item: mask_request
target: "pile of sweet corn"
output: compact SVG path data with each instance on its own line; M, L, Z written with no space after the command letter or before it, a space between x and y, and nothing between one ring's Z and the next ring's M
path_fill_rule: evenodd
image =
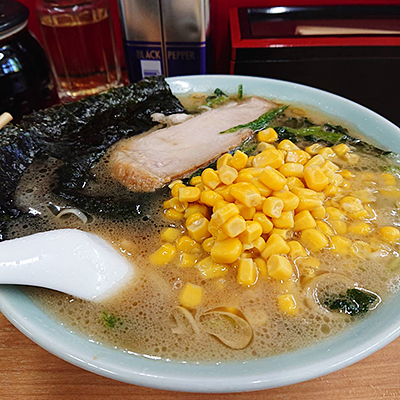
M284 281L302 276L313 277L321 264L316 255L325 249L342 256L367 257L374 249L364 238L377 232L380 240L394 244L400 237L400 231L393 227L383 227L378 230L374 224L376 213L371 205L376 199L368 189L351 192L351 182L356 175L342 166L347 164L351 166L359 163L359 157L344 143L328 148L316 143L302 150L290 140L283 140L275 145L279 137L274 129L269 128L258 133L258 154L249 157L238 149L233 155L226 153L218 159L216 169L207 168L198 176L192 178L188 186L179 181L172 182L170 186L172 198L164 203L165 217L176 224L162 232L161 238L165 242L149 259L154 265L162 265L173 262L183 267L196 268L206 279L219 278L232 269L236 270L237 282L241 285L250 287L262 278ZM182 290L180 300L182 305L191 308L197 307L202 301L203 291L201 287L188 283ZM298 310L295 297L292 293L283 293L277 300L281 311L294 316ZM390 174L380 174L384 184L381 190L386 196L400 197L395 177ZM367 172L362 179L368 179Z

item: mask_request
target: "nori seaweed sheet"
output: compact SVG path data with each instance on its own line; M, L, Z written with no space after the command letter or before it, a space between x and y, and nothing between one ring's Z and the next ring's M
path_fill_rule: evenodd
M168 115L186 111L174 95L162 76L147 78L137 83L92 96L76 102L59 105L25 116L18 125L9 124L0 131L0 179L3 186L0 192L0 239L1 241L5 222L10 218L18 217L21 212L14 204L14 194L23 173L36 156L51 156L64 162L57 172L58 184L54 191L59 195L63 196L74 204L87 205L100 205L104 199L97 199L81 192L87 180L91 179L90 170L112 144L125 137L130 137L148 130L156 124L151 119L151 115L158 112ZM129 204L124 204L123 210L127 208Z

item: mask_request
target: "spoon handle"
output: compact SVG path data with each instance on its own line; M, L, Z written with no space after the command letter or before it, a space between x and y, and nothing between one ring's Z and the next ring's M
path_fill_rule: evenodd
M36 286L48 288L71 294L84 299L92 300L103 295L131 272L131 267L127 260L108 243L96 235L74 229L60 229L6 241L0 243L0 284L12 284Z

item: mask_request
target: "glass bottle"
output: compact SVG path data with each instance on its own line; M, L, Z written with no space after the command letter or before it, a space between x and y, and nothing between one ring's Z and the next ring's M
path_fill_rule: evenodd
M58 93L61 100L72 100L98 93L121 84L121 70L116 50L108 0L38 0L37 7L37 12L46 49L52 63L53 72L56 80Z

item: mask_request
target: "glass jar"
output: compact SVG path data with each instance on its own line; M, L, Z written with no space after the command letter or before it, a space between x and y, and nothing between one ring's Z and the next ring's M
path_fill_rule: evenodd
M121 71L117 55L108 0L38 0L37 7L37 12L47 52L51 60L53 70L56 80L58 93L61 100L69 100L95 94L121 84Z
M51 78L51 70L45 54L41 46L31 35L27 29L27 21L30 12L23 4L10 0L1 0L0 6L0 113L7 112L11 113L17 122L26 113L46 107L52 98L53 84Z

